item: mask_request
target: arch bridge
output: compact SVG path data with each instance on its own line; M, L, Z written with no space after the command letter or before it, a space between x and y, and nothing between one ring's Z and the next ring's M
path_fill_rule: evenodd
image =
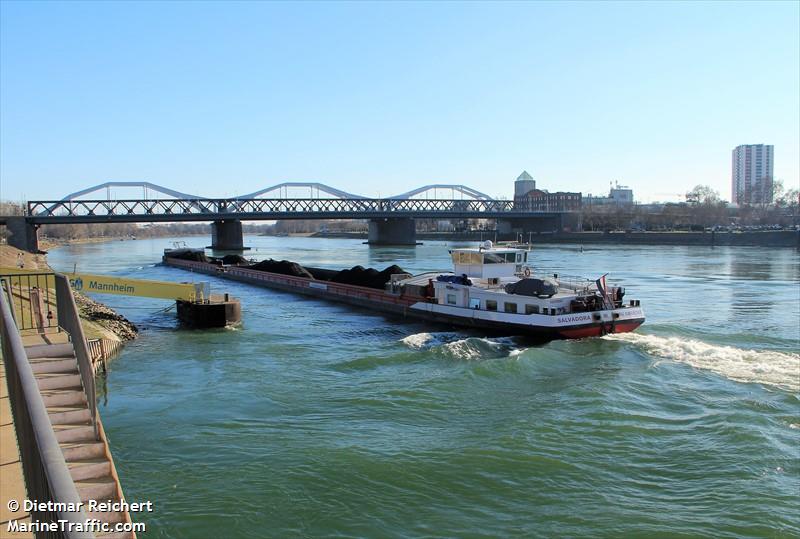
M563 228L566 212L551 211L539 212L515 208L513 201L493 199L487 195L464 185L432 184L387 198L368 198L315 182L285 182L243 195L226 198L208 198L171 189L148 182L122 182L110 181L71 193L59 200L29 201L25 217L5 219L12 236L10 243L31 250L38 249L37 228L43 224L195 222L212 222L212 248L231 250L243 249L242 221L294 219L364 219L370 222L370 244L415 244L415 219L496 219L507 224L526 222L529 230L551 230ZM111 188L142 188L142 198L115 198L111 196ZM434 197L444 190L450 192L451 198L420 198L433 193ZM85 196L104 191L105 199ZM289 197L300 189L302 197Z

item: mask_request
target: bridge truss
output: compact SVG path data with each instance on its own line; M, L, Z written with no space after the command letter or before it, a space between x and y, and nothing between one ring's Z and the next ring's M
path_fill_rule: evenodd
M512 201L500 200L375 199L195 199L33 201L28 203L27 220L34 223L149 222L191 221L206 221L232 219L249 220L301 219L364 219L387 218L489 218L530 216L533 212L516 210ZM542 215L556 212L538 212Z

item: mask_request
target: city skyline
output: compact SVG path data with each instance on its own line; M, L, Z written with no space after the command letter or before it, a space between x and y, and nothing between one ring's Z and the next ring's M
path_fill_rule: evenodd
M128 4L43 4L2 2L0 11L0 198L8 200L59 198L77 189L108 181L146 181L210 197L242 194L285 181L316 181L367 196L388 196L430 183L464 184L494 196L513 197L513 181L522 169L528 170L543 189L605 196L612 180L632 187L640 202L677 201L697 184L709 185L727 199L730 195L730 150L735 146L763 141L773 144L780 155L773 178L797 189L800 164L800 36L797 3L655 4L625 3L579 4ZM758 60L764 79L742 77L738 66Z

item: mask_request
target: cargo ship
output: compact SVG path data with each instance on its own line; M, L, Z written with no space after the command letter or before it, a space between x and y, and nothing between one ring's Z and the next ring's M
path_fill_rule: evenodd
M543 340L581 338L633 331L645 321L639 299L625 299L625 288L607 284L605 275L595 280L538 271L531 265L529 250L510 247L496 247L489 240L473 248L457 248L450 251L454 270L413 275L394 265L380 272L359 267L339 271L301 266L294 262L272 260L252 263L237 255L215 258L206 257L203 250L183 248L166 249L162 262L167 265L261 286L307 295L416 319L462 327L493 334L528 336Z

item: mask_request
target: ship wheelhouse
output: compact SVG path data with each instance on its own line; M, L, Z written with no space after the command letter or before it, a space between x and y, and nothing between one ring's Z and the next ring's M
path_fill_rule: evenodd
M481 279L490 279L513 278L522 273L527 261L528 251L516 249L506 249L463 248L450 250L455 275L465 275L470 278Z

